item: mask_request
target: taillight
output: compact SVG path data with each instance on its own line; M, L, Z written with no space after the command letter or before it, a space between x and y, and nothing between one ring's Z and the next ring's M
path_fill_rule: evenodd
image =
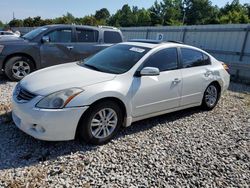
M229 73L230 71L229 67L228 66L228 65L223 62L222 63L222 64L225 70Z

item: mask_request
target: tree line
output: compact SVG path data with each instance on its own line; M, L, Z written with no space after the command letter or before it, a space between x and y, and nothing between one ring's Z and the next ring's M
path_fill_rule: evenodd
M70 12L60 17L52 19L43 19L39 16L33 18L29 17L25 19L14 19L5 25L12 27L33 27L54 24L67 24L90 25L109 25L119 27L144 26L176 25L217 24L250 23L250 3L242 4L238 0L234 0L231 2L220 8L212 3L210 0L164 0L160 1L155 1L153 5L149 9L141 8L141 9L136 6L130 7L127 3L112 16L106 7L96 11L95 14L82 17L74 17ZM0 27L4 25L0 20Z

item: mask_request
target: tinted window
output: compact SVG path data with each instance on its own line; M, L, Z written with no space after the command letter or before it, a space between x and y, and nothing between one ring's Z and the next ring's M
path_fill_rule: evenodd
M61 30L57 30L53 31L50 33L48 35L50 39L50 42L55 43L68 43L72 42L72 30L70 29L59 29Z
M77 34L78 42L85 42L87 43L90 42L88 43L93 42L97 42L98 40L98 31L94 30L82 29L77 28L76 30Z
M177 49L175 48L169 48L160 51L154 54L146 60L146 62L144 65L144 67L154 67L159 68L160 71L172 70L177 68L178 66Z
M122 42L122 38L119 32L109 31L104 31L104 42L107 43L118 43Z
M121 74L128 71L130 69L150 50L147 48L128 45L116 45L102 51L98 53L81 64L83 66L103 72L118 74Z
M182 48L181 50L182 56L182 64L184 68L199 66L206 65L210 64L210 60L209 57L201 52L195 50Z
M202 64L205 65L210 65L211 63L209 56L208 56L205 54L203 54L203 60Z
M39 35L40 34L48 29L49 28L44 27L40 27L38 28L33 30L24 35L22 38L28 39L32 39Z

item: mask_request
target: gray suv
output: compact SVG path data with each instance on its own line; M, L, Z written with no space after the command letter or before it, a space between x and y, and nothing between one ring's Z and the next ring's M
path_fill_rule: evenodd
M0 39L0 74L6 74L10 79L15 81L20 80L25 76L35 70L54 65L76 61L86 58L116 43L123 42L123 37L121 31L114 27L100 26L96 27L71 25L51 25L40 27L28 33L21 37L17 38Z

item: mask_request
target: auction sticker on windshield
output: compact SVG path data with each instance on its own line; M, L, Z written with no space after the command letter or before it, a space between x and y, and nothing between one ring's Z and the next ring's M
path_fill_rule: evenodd
M133 47L128 50L136 52L141 53L142 53L146 50L141 48L135 47Z

